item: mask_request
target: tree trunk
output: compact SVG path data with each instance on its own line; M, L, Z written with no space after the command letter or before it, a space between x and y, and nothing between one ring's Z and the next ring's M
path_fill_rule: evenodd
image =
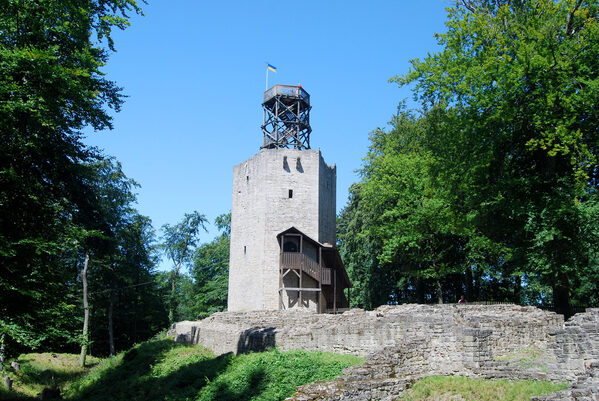
M465 282L465 294L459 294L461 295L465 295L465 299L468 301L474 300L473 276L472 271L472 266L469 266L466 268L464 280Z
M83 289L83 294L84 320L81 351L79 364L83 367L85 366L87 351L88 351L89 337L89 307L88 300L87 277L87 273L89 258L89 254L86 253L83 269L81 273L81 277Z
M466 299L469 301L477 301L481 300L482 289L481 287L483 282L481 269L477 268L476 268L473 273L473 295L471 299Z
M109 301L108 316L108 327L109 343L109 347L110 355L112 356L116 354L115 349L114 343L113 322L114 297L113 285L111 285Z
M424 304L425 302L425 287L422 278L418 277L416 279L415 277L416 298L416 302L420 304Z
M137 328L137 322L138 318L137 313L139 300L139 296L138 291L139 291L138 286L140 281L138 276L136 280L136 285L137 285L134 289L135 298L133 312L133 337L134 343L138 343ZM138 275L139 277L139 273L138 271Z
M565 319L567 319L572 316L569 293L570 291L569 281L567 275L561 271L557 276L556 280L553 286L553 300L555 307L555 313L563 314Z
M175 323L176 298L176 283L178 276L179 270L181 266L180 262L172 271L171 291L169 303L169 323Z
M437 276L435 279L436 283L436 287L438 302L438 304L443 304L443 299L442 288L440 280Z
M514 278L513 302L516 304L520 304L521 302L521 298L522 280L522 276L517 274Z
M0 365L4 363L5 357L5 348L4 344L5 340L5 334L2 334L0 337Z
M440 276L436 262L432 262L434 273L435 271L435 280L438 303L439 304L443 304L443 296L441 283L440 279L439 275Z

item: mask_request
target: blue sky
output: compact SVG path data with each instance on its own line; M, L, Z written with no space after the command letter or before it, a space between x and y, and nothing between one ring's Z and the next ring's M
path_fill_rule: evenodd
M314 149L320 148L327 163L337 165L337 211L346 204L348 187L359 179L356 173L367 150L369 132L379 127L385 127L402 99L412 99L408 88L399 88L387 79L409 71L409 61L439 50L433 33L443 31L448 0L294 1L241 1L155 0L144 6L145 17L133 17L131 28L114 34L117 49L104 69L109 79L116 81L128 97L121 112L114 116L114 130L89 134L86 141L118 159L127 175L139 182L138 210L150 217L157 232L164 223L175 224L187 213L197 209L213 222L215 217L231 209L232 167L257 153L261 144L262 96L265 89L266 62L276 66L279 71L269 74L269 84L301 84L311 96L311 144ZM202 238L205 243L218 233L212 224Z

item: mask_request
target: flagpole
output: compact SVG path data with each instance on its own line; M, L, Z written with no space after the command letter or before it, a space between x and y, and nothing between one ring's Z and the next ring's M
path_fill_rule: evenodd
M266 86L265 91L268 90L268 75L269 69L267 65L266 74Z

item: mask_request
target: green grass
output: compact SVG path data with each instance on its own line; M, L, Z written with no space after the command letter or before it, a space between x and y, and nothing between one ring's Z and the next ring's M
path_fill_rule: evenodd
M44 387L55 386L60 387L64 399L74 401L132 400L163 400L167 401L184 400L215 401L240 400L281 400L292 395L297 386L320 380L329 380L340 375L345 367L362 363L364 358L318 352L293 351L288 352L273 351L236 356L231 354L218 357L201 347L175 343L170 339L162 337L138 345L114 357L101 360L90 358L91 368L82 369L77 366L78 356L65 354L29 354L18 357L22 368L15 380L14 391L9 394L5 389L0 389L0 400L32 400ZM528 400L530 396L554 392L563 389L568 385L533 381L479 380L457 377L430 377L417 382L406 394L405 400Z
M295 351L291 352L280 352L275 350L267 353L257 353L239 356L229 367L225 372L209 383L203 388L197 399L203 401L220 400L281 400L292 395L297 386L310 383L319 380L330 380L340 375L345 367L362 363L364 359L359 357L318 352Z
M14 391L10 393L0 384L0 400L15 399L31 399L35 397L46 387L61 387L79 378L89 372L95 366L99 363L100 359L92 357L87 358L88 363L86 368L79 367L79 355L55 353L32 353L20 355L17 359L21 367L20 371L15 372L11 370L9 374L14 381L13 386Z
M495 356L494 361L503 361L516 363L523 368L528 368L537 367L546 372L547 370L547 352L535 346L533 346L515 352L500 356Z
M61 388L63 399L75 401L132 400L280 400L292 395L297 386L320 380L328 380L340 375L345 367L362 363L364 359L359 357L326 353L297 351L289 352L273 351L236 356L230 354L218 357L201 347L175 343L171 339L161 338L142 343L119 355L100 361L94 360L96 366L88 370L81 370L76 366L77 356L62 356L58 358L40 358L38 354L30 354L20 359L22 366L22 382L27 384L27 390L24 386L15 387L16 392L0 391L0 399L17 399L30 400L45 386L55 385Z
M525 380L519 381L475 379L455 376L431 376L416 382L400 400L411 401L469 400L476 401L528 401L530 397L539 395L552 393L567 388L568 383L553 383L545 381L537 381Z

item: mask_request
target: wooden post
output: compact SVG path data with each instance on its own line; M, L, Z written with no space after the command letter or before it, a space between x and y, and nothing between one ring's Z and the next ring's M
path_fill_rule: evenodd
M303 299L302 294L303 282L302 277L303 279L303 273L305 260L303 256L303 235L300 235L299 251L301 256L300 255L301 261L299 275L299 288L300 288L298 296L299 300L299 308L303 307Z
M283 254L284 234L281 239L280 247L279 268L279 310L285 309L284 308L283 289Z
M336 286L337 282L336 281L336 268L334 268L333 271L333 306L334 314L337 314L336 297L337 299Z
M322 249L319 245L318 250L318 255L319 275L319 287L320 291L317 296L318 296L318 313L322 312L323 307L322 309L321 301L323 297L322 294L322 278L323 274L322 261Z
M303 273L302 269L300 269L299 274L299 306L300 308L303 307L302 290L303 286L303 282L302 277L303 277ZM303 261L302 262L303 264Z

